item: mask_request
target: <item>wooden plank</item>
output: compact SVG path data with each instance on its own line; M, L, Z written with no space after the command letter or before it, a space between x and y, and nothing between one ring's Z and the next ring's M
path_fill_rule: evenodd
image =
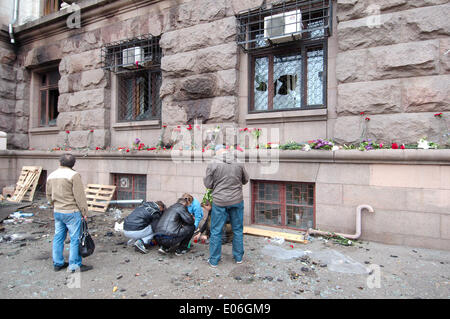
M116 186L112 185L88 184L85 190L88 206L88 210L92 211L105 213L109 204L116 189Z
M300 235L282 232L272 231L257 228L245 226L243 231L245 235L246 234L260 236L274 238L279 237L283 238L287 241L306 244L308 241L304 239L304 235Z
M25 197L28 201L32 201L42 169L42 167L38 166L23 166L13 195L9 200L13 202L21 202Z

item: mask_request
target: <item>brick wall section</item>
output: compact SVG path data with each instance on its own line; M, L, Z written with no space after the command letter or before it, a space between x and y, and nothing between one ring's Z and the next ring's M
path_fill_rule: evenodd
M450 47L450 26L447 19L450 14L450 4L446 0L423 1L371 1L337 0L337 18L339 22L337 29L339 50L336 63L336 75L338 82L338 101L337 110L338 116L334 129L334 137L339 142L355 142L360 138L362 117L358 113L363 112L371 119L368 125L368 137L385 142L415 143L424 136L439 143L445 142L442 135L448 131L450 104L450 89L448 85L450 78L450 55L448 51ZM433 115L437 112L444 112L446 119L439 122ZM379 16L371 15L379 9ZM380 23L374 26L378 18ZM446 121L444 125L440 123Z

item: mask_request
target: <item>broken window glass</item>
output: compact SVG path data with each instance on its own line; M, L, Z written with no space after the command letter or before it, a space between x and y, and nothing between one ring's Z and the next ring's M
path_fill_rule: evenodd
M273 109L301 108L301 79L302 59L300 54L293 55L275 56L274 59L274 76L273 74L274 82L274 86Z
M267 110L268 106L268 87L269 65L269 61L268 57L263 57L261 58L256 58L254 64L255 62L254 85L254 110Z
M323 48L316 48L312 49L309 49L307 53L307 105L324 105L323 94L323 75L324 69Z

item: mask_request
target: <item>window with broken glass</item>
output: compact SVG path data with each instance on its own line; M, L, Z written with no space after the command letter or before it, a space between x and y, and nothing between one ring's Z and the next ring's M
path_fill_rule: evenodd
M326 108L326 96L327 38L331 33L331 1L325 0L308 1L304 0L283 1L269 9L261 8L238 14L238 31L237 42L242 49L249 54L249 112L256 112Z
M56 126L56 122L58 114L58 96L59 98L58 82L61 77L57 68L43 72L37 74L40 82L39 89L39 126L42 127L52 126Z

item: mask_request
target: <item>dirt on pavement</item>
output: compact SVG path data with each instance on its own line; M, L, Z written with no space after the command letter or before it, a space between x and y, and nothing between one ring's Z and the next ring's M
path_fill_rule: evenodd
M96 213L87 220L96 245L95 253L82 262L95 267L87 272L72 274L65 271L54 272L52 263L51 252L54 229L52 208L44 208L46 202L42 200L21 211L35 214L19 223L6 222L0 225L4 229L0 233L0 298L121 298L220 299L236 298L241 299L260 299L381 298L433 298L448 299L450 295L450 252L410 247L386 245L373 242L357 241L351 246L345 246L320 237L314 237L307 245L287 242L277 243L267 238L244 235L244 262L238 265L233 262L230 243L223 245L222 259L217 268L208 267L207 260L209 253L207 244L193 244L187 255L177 256L173 254L161 255L156 247L150 248L148 254L138 253L133 246L127 246L127 238L113 229L118 216L110 213ZM132 209L122 209L122 220ZM68 243L63 254L68 257ZM33 218L33 223L25 220Z

